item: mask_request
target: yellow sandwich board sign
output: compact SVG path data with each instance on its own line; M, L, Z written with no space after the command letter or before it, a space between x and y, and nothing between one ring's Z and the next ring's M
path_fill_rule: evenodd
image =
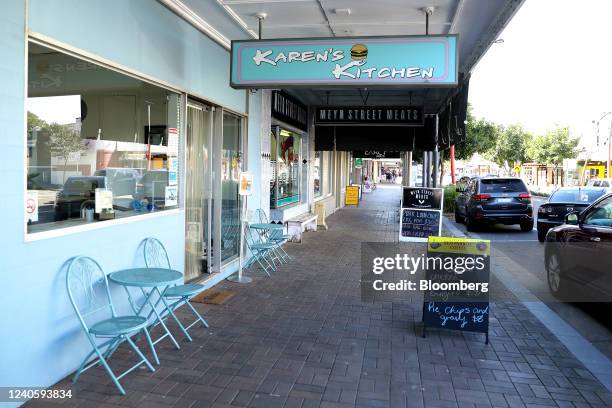
M345 203L345 205L354 205L358 206L359 204L359 186L346 186Z

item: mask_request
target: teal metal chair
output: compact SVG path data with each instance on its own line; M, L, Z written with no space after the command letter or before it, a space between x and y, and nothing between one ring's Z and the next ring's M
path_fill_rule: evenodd
M284 234L283 230L272 230L266 234L266 237L269 242L276 244L276 250L280 252L280 257L284 260L292 260L291 256L286 252L282 245L288 241L291 237L290 235ZM263 209L260 208L256 210L257 219L258 218L260 223L270 223L267 215Z
M173 317L189 342L193 341L192 337L189 335L188 330L200 322L208 329L209 325L207 322L189 301L192 297L201 292L205 289L204 285L198 284L178 284L163 291L162 296L171 302L168 306L168 311ZM147 268L164 268L171 269L171 264L166 250L163 244L157 238L146 238L144 241L144 260ZM191 311L197 319L185 327L173 312L182 305L186 305ZM156 304L157 307L161 299Z
M276 244L264 241L260 235L259 232L254 229L247 226L244 234L247 247L252 255L245 265L245 269L256 263L261 267L268 276L271 276L270 271L276 271L275 259L278 257L274 252Z
M147 329L147 318L135 315L117 316L112 300L106 275L98 263L91 258L80 256L70 260L67 271L66 284L68 295L80 323L91 345L92 349L83 360L73 378L73 382L77 381L81 373L98 364L103 366L122 395L126 393L119 380L144 363L152 373L156 371L130 337L135 334L141 332L145 333L149 346L153 346ZM128 343L140 359L137 363L116 377L107 361L120 344L124 341ZM104 339L100 344L99 339ZM94 360L89 362L93 356Z

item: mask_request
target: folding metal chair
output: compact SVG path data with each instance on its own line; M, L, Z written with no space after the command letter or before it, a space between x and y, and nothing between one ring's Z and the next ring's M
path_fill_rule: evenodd
M104 367L121 394L125 395L125 391L119 381L123 377L144 363L151 372L156 371L130 337L140 331L144 332L150 347L152 347L151 337L146 329L147 323L146 317L132 315L124 316L117 316L110 293L107 276L96 261L88 257L78 256L69 261L66 279L67 292L78 319L92 347L92 351L84 358L73 378L73 382L77 381L81 373L96 365L100 364ZM116 376L106 361L124 340L128 343L141 360L118 376ZM107 339L98 345L97 339ZM90 357L96 356L93 361L89 363Z
M269 270L275 271L276 267L274 263L274 259L276 255L270 257L270 253L275 249L276 244L269 242L263 242L258 232L246 225L246 229L244 233L246 243L248 248L252 255L245 265L246 268L250 267L253 263L257 262L267 275L271 276Z
M282 245L288 241L291 237L290 235L284 234L283 230L272 230L266 236L267 240L275 244L276 244L276 248L280 253L280 257L284 260L292 260L291 256L286 252ZM260 223L269 223L268 217L263 209L260 208L256 210L256 213Z
M189 301L191 297L203 291L205 287L200 284L178 284L165 290L162 294L163 298L167 298L172 301L168 306L169 313L171 314L185 336L190 342L193 340L187 331L200 321L207 329L209 327L208 323L193 306ZM164 268L171 269L170 261L166 250L162 243L156 238L146 238L144 241L144 257L146 268ZM189 308L197 319L186 327L182 323L174 313L175 310L183 304ZM159 304L160 299L155 305Z

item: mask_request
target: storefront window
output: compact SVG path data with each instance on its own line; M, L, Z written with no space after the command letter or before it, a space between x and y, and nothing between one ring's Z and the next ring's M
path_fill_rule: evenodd
M180 96L175 93L102 67L35 44L29 44L28 65L27 134L27 199L26 204L28 232L38 232L176 208L178 204L178 162Z
M275 207L281 207L292 203L299 202L300 198L299 184L300 178L300 136L297 134L284 129L279 129L278 141L274 132L272 133L271 154L272 159L270 164L273 166L271 186L272 205Z
M221 260L225 261L237 256L239 252L240 234L240 213L239 176L241 169L242 154L241 145L241 122L239 117L229 114L224 114L223 119L223 139L222 162L222 202L221 235Z
M319 198L322 194L323 181L322 174L322 151L316 151L315 156L313 168L314 178L314 196Z
M333 183L332 178L332 170L331 166L332 160L332 152L328 151L316 151L313 172L314 170L314 198L330 195L331 191L331 187Z

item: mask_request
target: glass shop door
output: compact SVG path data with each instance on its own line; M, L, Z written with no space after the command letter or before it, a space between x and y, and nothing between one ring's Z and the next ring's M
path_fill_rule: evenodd
M185 281L190 281L198 278L205 273L211 273L214 267L213 262L211 232L213 228L212 223L212 144L214 128L213 123L214 108L190 100L187 105L186 176L186 228Z

